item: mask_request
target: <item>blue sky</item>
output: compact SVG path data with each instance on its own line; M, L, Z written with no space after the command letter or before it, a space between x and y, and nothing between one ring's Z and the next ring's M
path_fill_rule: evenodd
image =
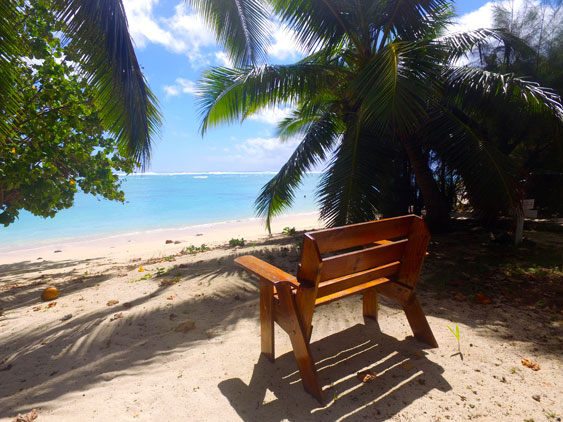
M295 142L282 144L275 138L275 122L284 115L284 110L267 110L243 123L213 128L202 138L199 132L200 121L194 93L194 86L205 67L228 64L225 54L216 44L213 35L193 12L180 0L124 0L129 22L130 31L134 40L139 60L152 89L159 99L164 119L161 137L155 140L151 162L147 170L152 172L261 171L277 171L294 150ZM482 0L456 1L460 28L467 29L491 25L490 2ZM269 52L272 63L289 63L299 58L299 51L291 40L290 34L282 28L275 28L272 47Z

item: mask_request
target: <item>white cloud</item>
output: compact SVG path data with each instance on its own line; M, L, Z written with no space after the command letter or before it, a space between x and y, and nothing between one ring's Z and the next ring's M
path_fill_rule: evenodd
M456 22L450 28L450 32L457 32L468 31L483 28L490 28L494 27L494 17L493 10L495 5L500 5L508 9L512 8L516 14L525 9L526 5L526 0L505 0L503 1L490 1L488 2L478 9L472 12L463 15L456 19Z
M215 53L215 57L219 64L226 67L233 67L233 63L228 56L224 51L219 51Z
M164 86L163 88L166 93L166 96L169 97L174 96L178 96L180 93L179 88L176 86L172 85L170 86Z
M130 32L137 46L141 48L146 46L150 42L164 45L174 50L179 50L186 47L177 43L170 32L163 29L157 21L153 14L153 6L157 4L159 0L124 0L124 5L129 25Z
M209 56L213 57L212 53L203 54L200 49L216 45L214 34L208 29L199 15L191 12L183 2L175 7L173 17L167 18L154 16L153 8L160 0L123 0L128 20L130 33L137 47L142 48L150 43L159 44L176 53L186 54L193 68L200 68L210 64Z
M249 119L269 124L274 126L290 115L292 109L288 107L284 108L275 107L273 108L269 108L263 109L253 115L249 116Z
M272 39L273 43L269 46L268 51L269 56L280 60L295 59L304 55L304 53L298 44L295 37L295 33L284 25L276 24L273 30Z
M297 138L292 139L288 141L282 142L277 137L271 138L250 138L239 144L235 145L237 150L249 156L253 156L254 158L258 158L272 156L272 153L275 152L284 155L293 152L299 141Z
M196 84L192 81L187 79L181 78L177 78L174 85L168 85L163 87L167 97L178 96L183 93L186 94L197 94L197 89Z

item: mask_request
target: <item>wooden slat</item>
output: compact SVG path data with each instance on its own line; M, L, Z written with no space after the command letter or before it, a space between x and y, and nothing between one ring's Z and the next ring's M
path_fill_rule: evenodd
M408 244L405 250L405 257L399 274L398 281L411 287L414 289L418 281L419 274L426 254L430 238L429 232L423 219L418 216L414 221L412 227L412 231L408 238Z
M406 236L410 233L412 223L415 217L414 215L405 216L385 219L362 223L307 233L316 240L320 254L325 254L331 252L364 245L386 239L393 239Z
M315 240L306 233L303 238L303 242L301 260L297 275L301 288L297 291L296 298L296 303L299 310L305 335L308 341L311 332L312 322L319 279L320 270L322 266L322 260Z
M297 287L299 286L297 279L293 276L270 264L255 257L250 255L235 258L235 263L252 273L260 277L275 283L279 281L287 281Z
M407 241L408 240L404 239L399 241L339 255L323 259L320 277L320 282L377 267L397 261L401 260Z
M402 305L404 305L408 303L412 297L413 293L413 289L402 284L392 281L391 282L379 285L376 288L379 293L397 302Z
M275 358L274 322L274 289L273 284L267 281L263 277L260 280L260 314L261 336L261 351L269 360L273 362Z
M319 297L326 296L342 290L345 290L353 287L357 285L372 281L372 280L384 277L389 277L398 273L401 264L398 260L389 264L344 276L329 280L319 283L319 287L317 295Z
M380 278L367 283L362 284L349 289L337 292L330 295L325 296L317 298L315 302L315 306L320 306L345 297L355 294L363 292L381 284L391 281L387 278Z

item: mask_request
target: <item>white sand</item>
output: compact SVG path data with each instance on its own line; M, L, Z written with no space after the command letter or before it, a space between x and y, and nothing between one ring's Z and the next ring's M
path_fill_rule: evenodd
M41 259L51 261L75 260L97 258L113 258L121 260L140 255L147 257L171 255L190 245L200 246L203 244L214 247L226 243L233 238L241 238L259 241L267 238L268 234L262 219L253 218L222 222L168 229L161 229L110 236L79 239L13 248L8 245L0 245L0 265L25 261L32 261ZM297 231L319 227L320 223L316 212L285 215L274 219L272 226L272 233L281 233L284 227L294 227ZM166 240L173 240L181 243L165 244Z
M422 283L418 291L440 348L430 349L412 339L405 317L397 306L383 300L380 316L381 333L374 322L363 323L360 297L353 297L319 308L315 313L312 347L327 400L323 407L303 391L287 335L277 328L275 365L260 357L257 280L233 266L234 255L251 253L293 272L298 262L297 239L280 236L259 245L242 248L219 248L201 254L176 256L174 261L161 260L192 244L222 244L232 237L266 238L258 222L244 221L232 224L94 240L86 243L54 245L63 251L55 254L52 247L3 255L0 270L0 380L0 421L12 421L17 414L37 409L39 422L56 421L379 421L549 421L548 415L562 415L563 377L561 357L526 339L529 332L546 328L528 312L496 305L477 307L469 303L432 299ZM285 226L310 229L316 223L316 216L278 218L276 232ZM56 285L62 293L51 308L39 298L46 285ZM460 325L463 360L454 355L458 343L446 327L453 319ZM359 381L355 373L365 369L378 373L376 379L367 385ZM536 372L520 365L523 356L539 363L542 369ZM164 245L166 239L185 241L180 244ZM107 306L112 299L120 303ZM175 331L186 326L186 332Z

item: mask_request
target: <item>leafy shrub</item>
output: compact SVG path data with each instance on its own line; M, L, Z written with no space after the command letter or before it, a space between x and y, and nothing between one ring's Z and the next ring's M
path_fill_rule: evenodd
M245 245L245 241L244 238L239 238L241 239L235 238L233 238L229 240L229 245L232 247L240 246L244 246Z

